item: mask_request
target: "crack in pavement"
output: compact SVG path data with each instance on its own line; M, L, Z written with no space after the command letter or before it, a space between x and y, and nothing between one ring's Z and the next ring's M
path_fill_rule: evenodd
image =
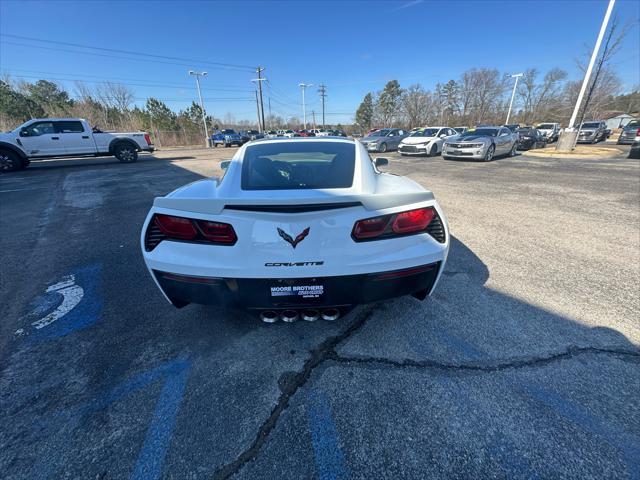
M288 406L290 400L307 381L310 377L314 369L327 360L336 356L335 347L360 329L372 315L384 307L378 304L360 313L356 318L342 333L328 338L310 352L310 356L305 362L301 370L294 372L288 372L282 375L279 381L281 393L276 404L268 418L260 427L252 444L238 456L234 461L223 466L214 473L214 479L227 479L236 474L246 463L255 459L275 426L280 416Z
M536 357L516 358L494 364L480 363L472 363L460 364L440 362L433 360L424 360L420 361L409 359L399 361L381 357L357 357L343 356L331 351L327 359L340 363L380 364L397 368L418 368L461 371L494 372L531 366L542 366L588 353L612 355L626 360L626 357L631 357L633 361L640 361L640 350L620 349L602 347L586 347L570 346L565 351L556 353L543 357Z
M352 357L339 355L335 350L338 345L356 332L378 311L384 308L380 303L360 313L353 322L342 333L328 338L310 352L310 356L298 372L285 372L278 381L281 393L270 415L260 427L251 445L231 462L221 466L212 477L217 480L228 479L240 471L246 463L255 460L269 436L276 426L278 419L288 406L291 399L306 383L315 369L326 361L333 361L338 363L371 364L385 365L397 368L418 368L460 371L493 372L530 366L542 366L588 353L612 355L625 359L630 356L633 361L640 361L640 350L621 349L591 346L587 347L569 346L565 351L552 354L545 357L537 357L517 358L495 364L479 363L456 364L427 360L419 361L408 359L399 361L381 357Z

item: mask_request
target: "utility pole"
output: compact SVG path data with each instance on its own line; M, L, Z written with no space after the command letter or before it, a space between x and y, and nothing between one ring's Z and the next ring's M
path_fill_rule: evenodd
M508 76L512 78L515 78L514 86L513 88L510 102L508 112L506 119L505 124L508 124L516 91L517 85L519 78L523 76L525 74L521 73L509 75Z
M313 128L316 129L316 122L315 115L315 111L312 111L313 123Z
M301 83L300 82L299 87L301 87L302 94L302 98L303 118L303 123L305 131L307 127L306 122L306 116L305 95L305 88L313 86L313 84L309 84Z
M270 95L268 98L269 120L270 120L269 126L270 131L272 127L272 118L273 120L271 106Z
M190 76L195 76L197 88L200 104L205 135L205 146L208 147L209 145L209 138L207 124L206 119L206 115L201 93L199 78L207 75L207 72L196 72L192 70L188 72Z
M261 125L260 116L260 109L258 99L258 95L257 90L254 90L256 102L257 114L258 129L261 133L264 131Z
M585 75L568 127L561 136L556 147L556 151L572 151L576 143L579 131L580 125L576 128L573 127L580 108L584 94L588 85L593 68L614 6L616 0L610 0L592 53Z
M262 127L263 131L265 127L264 110L263 100L262 87L262 82L267 80L260 75L266 69L262 67L258 67L256 70L258 77L259 78L251 80L253 82L257 82L259 90L260 109L261 115Z
M326 87L324 84L320 84L319 87L318 91L322 99L322 126L324 129L325 125L325 103L326 91Z

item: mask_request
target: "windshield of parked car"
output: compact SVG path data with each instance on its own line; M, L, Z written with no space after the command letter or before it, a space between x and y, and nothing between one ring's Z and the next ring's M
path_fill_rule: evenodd
M355 147L354 143L338 142L279 142L260 144L247 148L242 163L242 171L241 186L243 190L272 190L348 188L352 186L355 166Z
M631 128L639 127L640 125L640 121L636 120L633 120L629 122L625 127L626 128L630 127Z
M438 129L432 128L428 128L424 129L421 129L414 132L409 136L413 137L432 137L436 135L438 131Z
M535 134L535 133L534 129L528 128L520 128L518 131L519 134L526 135L531 135Z
M232 129L226 129L221 131L223 132L221 133L226 134L235 134L236 132Z
M594 123L583 123L581 128L599 128L600 124L598 123L592 122Z
M537 127L539 129L545 129L550 130L554 128L554 125L550 124L542 124Z
M385 136L390 132L390 129L383 129L370 133L372 134L369 134L370 137Z
M477 129L470 129L465 132L461 134L461 138L480 136L488 136L495 137L498 133L498 129L494 128L479 128Z

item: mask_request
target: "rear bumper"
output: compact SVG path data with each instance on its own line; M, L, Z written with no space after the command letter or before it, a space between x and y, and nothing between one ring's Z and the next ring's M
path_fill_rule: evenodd
M431 264L397 270L356 275L336 276L320 278L270 279L194 277L153 270L156 281L166 296L177 308L193 303L252 309L309 308L348 307L413 294L421 300L432 292L443 262L436 262ZM302 295L301 290L312 293Z

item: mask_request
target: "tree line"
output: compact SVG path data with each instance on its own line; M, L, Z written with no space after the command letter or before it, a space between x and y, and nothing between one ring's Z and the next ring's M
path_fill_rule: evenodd
M77 117L86 119L93 125L97 125L103 130L134 131L142 130L150 132L154 137L154 142L160 146L187 145L201 144L204 134L201 105L194 102L187 108L175 112L160 99L149 97L142 108L136 105L134 92L125 85L109 82L104 82L92 88L81 82L76 83L73 95L56 83L44 79L31 83L6 76L0 82L0 130L9 130L32 118L55 117ZM210 115L206 116L207 126L210 133L219 128L258 129L257 121L237 120L232 113L226 113L221 119ZM302 129L302 120L295 116L284 118L278 115L267 115L265 121L267 129ZM339 123L336 128L344 128Z
M506 120L514 80L495 69L485 68L474 68L466 71L457 79L452 79L445 83L438 83L433 90L428 90L418 83L402 89L397 80L390 80L380 92L366 94L356 112L355 123L362 129L384 126L404 127L408 128L427 125L469 126L483 124L503 124ZM567 81L567 73L562 69L554 68L543 74L536 68L528 68L519 82L509 123L531 124L541 122L567 123L574 107L581 85L581 81ZM585 118L597 119L607 111L620 111L626 113L634 113L640 111L640 92L637 87L631 94L621 95L621 81L615 73L607 69L602 71L591 97Z

